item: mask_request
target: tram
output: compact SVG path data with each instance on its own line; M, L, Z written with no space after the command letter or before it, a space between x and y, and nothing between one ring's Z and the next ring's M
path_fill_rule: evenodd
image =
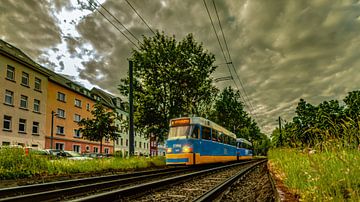
M166 150L166 165L191 165L213 163L234 161L238 160L249 159L252 157L251 143L242 138L236 139L236 135L215 123L202 117L184 117L170 120L170 129L167 141L166 142L167 149Z

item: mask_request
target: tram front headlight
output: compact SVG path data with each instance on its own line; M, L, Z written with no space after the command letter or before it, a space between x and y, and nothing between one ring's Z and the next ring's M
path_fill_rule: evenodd
M169 153L173 152L172 151L172 148L167 148L166 152Z
M191 147L187 145L186 145L182 147L182 152L184 153L188 153L192 152L192 147Z

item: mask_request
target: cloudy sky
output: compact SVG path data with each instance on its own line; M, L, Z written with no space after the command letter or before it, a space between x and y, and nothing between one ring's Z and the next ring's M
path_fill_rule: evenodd
M290 121L300 97L313 104L332 99L343 99L349 91L360 90L360 2L353 0L332 1L322 0L214 0L234 66L245 88L257 121L265 133L270 133L277 124L276 120L279 116ZM117 86L121 77L126 77L128 65L127 59L130 55L134 45L122 35L98 12L80 8L79 3L87 4L87 0L1 0L0 9L0 38L19 48L39 63L57 72L73 76L87 87L94 85L118 95ZM167 34L174 35L179 40L189 33L193 33L197 41L203 43L204 47L216 56L217 71L213 74L214 78L229 76L229 72L205 7L203 0L128 0L135 9L148 23L152 29L163 31ZM152 33L136 14L125 0L98 0L108 10L140 40L143 35L152 37ZM212 0L205 0L217 31L221 35ZM235 86L232 80L216 83L217 87ZM233 71L237 85L241 86L235 75ZM131 35L126 35L134 41ZM119 29L124 30L118 23Z

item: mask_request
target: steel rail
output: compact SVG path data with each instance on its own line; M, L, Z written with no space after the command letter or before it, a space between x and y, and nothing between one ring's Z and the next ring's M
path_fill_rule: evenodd
M50 198L58 197L62 194L73 193L71 192L78 193L78 190L74 191L77 187L83 190L87 190L95 187L96 188L105 187L109 186L113 183L127 182L128 183L150 177L158 176L187 171L190 168L168 168L157 170L136 172L132 173L128 173L115 175L103 176L62 181L53 182L38 184L22 186L6 188L0 189L0 201L17 201L30 199L33 200L46 200Z
M71 201L75 202L90 201L115 201L125 197L138 194L147 191L168 185L188 180L194 177L218 171L236 166L250 164L255 162L253 161L248 161L246 162L242 162L223 166L212 168L207 169L191 173L159 180L132 186L119 189L103 193L88 196L71 200Z
M254 169L260 164L265 162L268 160L263 160L261 161L256 163L250 167L248 167L240 171L233 176L229 178L225 181L212 189L201 196L194 200L194 202L198 202L213 201L219 197L225 190L233 185L236 181L249 172L250 172Z

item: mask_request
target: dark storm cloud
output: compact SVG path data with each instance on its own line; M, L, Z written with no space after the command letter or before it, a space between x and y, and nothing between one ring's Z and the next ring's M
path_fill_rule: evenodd
M270 132L276 125L278 115L290 121L299 99L303 98L313 104L332 99L343 99L349 91L359 89L360 49L360 2L348 0L329 2L325 0L290 1L286 0L229 0L225 1L215 0L235 69L242 81L256 113L258 122L265 132ZM81 58L85 68L79 68L80 77L113 93L118 94L117 86L120 79L127 76L128 63L127 58L131 57L131 50L135 46L109 24L97 11L83 18L76 26L81 37L67 36L65 40L71 57ZM193 33L196 40L203 43L203 47L216 55L217 71L213 74L214 78L229 75L224 59L209 20L203 1L180 0L130 0L132 4L153 29L163 31L169 35L175 35L179 41L188 33ZM75 9L66 1L56 0L52 9L46 1L7 1L0 5L0 23L1 37L10 42L15 42L18 47L32 53L35 58L43 47L51 47L60 41L60 31L50 13L59 11L64 8L68 10ZM141 41L142 35L151 36L152 34L125 1L107 0L103 5L111 12ZM221 34L212 1L206 0L218 33ZM221 88L230 85L235 87L232 81L215 83ZM126 32L128 37L136 43L136 39ZM90 43L95 50L88 49ZM119 29L126 31L118 24Z
M260 124L268 132L275 126L277 117L282 116L286 119L290 120L300 98L304 98L315 105L324 100L335 99L343 99L348 91L358 89L358 85L354 81L359 80L360 60L358 48L360 44L359 5L356 1L340 1L331 3L321 0L297 1L274 0L260 1L254 0L244 1L215 1L227 41L233 62L246 90ZM136 0L131 3L154 29L159 29L180 39L189 33L193 33L198 42L203 42L205 48L216 54L217 65L225 62L202 1L144 1ZM132 45L97 13L93 13L82 21L78 26L79 31L85 39L89 41L103 57L100 63L89 62L81 73L81 77L113 92L117 93L114 83L118 83L120 78L126 76L127 64L126 58L130 55ZM105 6L139 38L142 34L150 36L151 33L132 11L124 1L106 1ZM221 34L214 11L212 1L206 1L219 34ZM224 65L220 65L214 77L221 75L229 75L228 70ZM233 85L230 81L217 84L221 87ZM104 74L106 79L95 75Z
M43 48L48 48L61 41L60 34L60 30L52 14L51 4L45 0L26 0L22 1L16 0L2 0L0 4L0 37L4 40L14 45L22 50L31 57L35 59L41 54Z

